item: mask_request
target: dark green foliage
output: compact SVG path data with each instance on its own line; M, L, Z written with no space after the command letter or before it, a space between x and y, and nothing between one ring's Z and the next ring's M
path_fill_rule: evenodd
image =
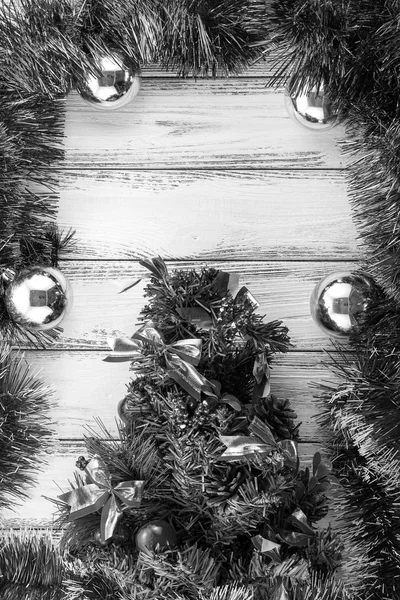
M398 497L400 467L398 453L400 413L399 344L398 334L399 314L397 304L389 298L382 298L371 307L362 326L355 331L351 339L351 353L342 353L329 365L342 380L338 388L325 388L323 395L324 404L320 419L321 424L328 433L328 444L341 487L337 489L336 510L342 524L342 536L350 553L349 578L361 597L373 600L399 597L398 591L400 583L400 508ZM357 555L362 556L361 560L354 560Z
M43 466L43 459L38 454L45 449L51 432L50 424L47 415L50 406L49 399L50 391L30 371L29 367L21 356L11 352L10 348L3 342L0 348L0 480L1 484L0 507L4 507L26 497L26 485L33 485L35 472Z
M259 39L251 30L246 28L246 20L249 8L249 2L240 0L173 0L167 3L160 3L160 12L163 23L163 27L159 51L157 56L164 68L176 70L180 76L194 75L195 76L212 74L211 76L233 74L248 66L250 62L259 56L260 52L255 44Z
M276 590L282 578L288 591L297 593L289 598L304 598L298 587L300 582L305 589L317 585L307 574L309 570L327 582L339 564L342 550L341 543L331 530L318 530L311 525L325 514L326 499L324 493L329 486L329 465L316 454L312 470L292 469L267 458L227 463L220 459L223 446L218 438L218 427L183 435L175 430L162 403L153 398L157 423L144 413L136 418L134 425L120 428L119 440L114 440L102 426L98 432L92 431L86 442L89 453L103 458L116 481L141 478L146 481L144 497L139 508L123 511L122 523L131 529L131 539L119 546L112 539L105 547L93 543L93 534L100 525L100 513L91 514L68 525L63 544L77 560L83 560L86 585L96 583L96 588L111 593L113 584L123 599L122 588L129 598L133 585L138 598L156 599L163 590L163 597L199 600L212 595L216 586L237 584L245 586L241 593L251 585L260 598L268 581L270 590ZM133 542L135 532L151 520L162 518L173 524L178 536L178 549L162 552L138 553ZM280 551L270 555L256 552L252 537L261 535L279 545ZM301 509L307 514L307 521L297 520L296 514L301 519ZM68 515L61 504L61 515L64 520ZM224 432L229 431L229 424L224 424ZM336 597L327 593L326 599Z
M128 0L122 3L114 0L89 0L81 5L76 23L76 32L79 37L80 44L86 53L93 57L95 57L106 49L119 51L128 59L133 67L139 71L141 66L147 62L153 60L158 49L162 25L159 13L159 3L155 0L149 0L145 2L138 0Z
M355 222L362 237L366 244L366 260L368 271L385 290L392 297L398 302L400 298L400 273L399 269L400 243L397 221L400 204L399 190L400 182L399 162L400 154L400 130L398 118L395 114L391 123L371 117L365 114L351 116L352 132L351 138L343 146L345 152L352 156L352 164L348 174L350 199Z
M60 600L64 597L61 592L61 587L63 572L63 564L61 556L54 546L50 537L37 532L21 533L3 530L0 543L0 571L1 575L0 586L0 597L4 600Z
M38 103L64 97L71 89L74 83L81 80L88 72L93 71L93 64L79 45L78 11L75 4L64 0L44 0L39 3L27 0L16 3L12 2L2 8L0 19L0 37L3 50L1 57L2 73L1 78L9 92L35 97Z

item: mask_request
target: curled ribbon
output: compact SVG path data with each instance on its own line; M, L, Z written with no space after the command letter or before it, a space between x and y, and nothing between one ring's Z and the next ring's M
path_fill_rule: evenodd
M286 465L294 469L298 469L298 455L297 446L295 442L291 440L276 441L271 431L267 425L257 417L254 418L249 427L250 431L255 435L245 436L221 436L220 438L226 449L219 458L229 462L234 461L239 461L245 458L260 455L268 455L277 450L282 456L280 467Z
M69 521L73 521L95 512L101 509L101 521L100 526L101 542L105 541L112 537L116 524L121 516L124 505L129 508L135 508L141 505L144 481L138 480L125 481L112 486L110 473L104 461L96 454L89 462L85 469L89 483L57 497L70 506Z
M140 373L140 365L146 359L143 350L146 344L150 346L164 356L168 375L189 393L194 399L200 400L202 391L208 395L214 395L211 385L195 368L200 362L202 339L189 339L181 340L169 345L165 344L160 333L156 330L150 322L141 327L131 338L116 337L107 340L113 352L103 361L111 362L134 361L133 369Z

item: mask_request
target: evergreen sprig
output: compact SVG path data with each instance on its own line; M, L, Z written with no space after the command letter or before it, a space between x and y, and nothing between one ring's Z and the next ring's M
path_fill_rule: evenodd
M283 467L257 458L229 464L218 459L222 448L215 431L177 437L167 417L162 427L156 428L142 415L132 427L119 427L119 440L114 439L101 424L99 431L91 430L86 442L89 453L99 455L107 465L115 483L122 480L142 478L146 481L141 507L123 511L121 523L132 532L122 544L112 540L106 546L95 545L93 536L100 523L100 514L95 512L68 525L62 545L85 565L112 565L116 554L126 557L121 565L131 565L130 573L119 574L126 587L127 595L134 585L138 598L145 600L156 598L163 591L163 597L199 600L212 594L216 585L249 585L260 599L266 579L270 581L270 589L277 589L283 577L290 598L302 598L298 591L296 596L292 595L298 577L302 582L309 569L322 579L330 577L340 562L341 544L330 529L318 531L310 526L325 514L323 498L329 473L320 457L315 457L313 471ZM172 522L178 534L178 549L165 552L139 553L132 542L136 531L151 520L161 518ZM256 552L251 537L262 535L280 545L280 554L264 555ZM293 524L292 513L299 509L304 510L310 520L300 531ZM97 571L98 586L108 586L105 572ZM68 512L61 502L61 519L68 519ZM308 587L315 584L307 576ZM117 568L112 577L118 578Z

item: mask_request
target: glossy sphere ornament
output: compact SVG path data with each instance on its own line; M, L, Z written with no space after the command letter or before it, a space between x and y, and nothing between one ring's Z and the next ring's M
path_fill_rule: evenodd
M313 87L309 88L305 87L296 92L289 92L290 88L286 88L284 96L284 101L287 112L291 119L296 123L310 130L320 131L324 131L331 128L336 125L337 115L334 110L330 99L324 90L323 86L318 87Z
M111 54L98 59L99 76L90 74L87 79L85 86L79 90L82 98L96 108L102 110L114 110L119 109L127 105L138 93L140 86L140 77L129 64L129 60L125 59L118 54Z
M376 285L371 278L363 274L353 274L349 272L336 272L320 280L313 290L310 301L311 315L319 327L329 336L341 339L348 337L354 328L362 322L366 310L376 292Z
M27 329L36 330L46 330L57 326L64 317L72 302L72 293L70 285L64 275L57 269L50 267L35 266L18 271L6 288L4 298L6 308L11 320Z
M163 520L154 520L141 527L136 534L135 539L136 545L139 550L152 552L156 550L162 551L175 548L177 544L177 535L175 529L167 522Z

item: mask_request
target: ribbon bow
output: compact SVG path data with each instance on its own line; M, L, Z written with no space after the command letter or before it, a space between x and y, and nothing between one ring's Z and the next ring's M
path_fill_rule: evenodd
M110 473L104 461L96 454L89 462L85 469L87 479L91 482L58 496L59 499L69 505L71 509L68 520L73 521L102 509L100 527L101 541L104 542L112 537L116 524L121 516L124 505L129 508L138 508L141 503L144 481L138 480L125 481L112 486Z
M294 441L288 440L276 441L269 427L263 421L255 416L249 427L254 436L220 436L221 441L227 448L219 458L228 461L239 461L244 458L251 457L258 455L268 455L277 450L283 456L279 462L281 467L286 465L294 469L298 468L298 457L297 446Z
M143 353L144 345L150 345L158 352L164 356L168 374L173 379L195 399L200 400L202 391L209 395L214 395L210 383L194 368L200 363L202 339L189 339L181 340L169 345L165 344L160 333L154 327L150 321L143 326L130 338L121 337L111 338L107 340L113 352L103 361L110 362L135 361L134 369L140 372L140 365L146 359Z

